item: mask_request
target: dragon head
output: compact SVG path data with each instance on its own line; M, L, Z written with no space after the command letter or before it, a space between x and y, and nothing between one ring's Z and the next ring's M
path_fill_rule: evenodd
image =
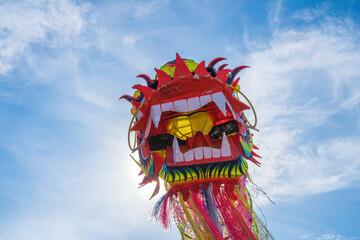
M239 78L235 79L236 74L249 66L240 66L232 70L226 68L227 64L222 65L215 69L215 65L225 58L217 58L213 60L206 67L204 61L198 64L192 60L182 59L177 53L176 60L168 63L159 69L155 69L156 73L155 80L144 74L137 76L146 80L148 86L138 85L132 87L137 90L133 96L125 95L121 97L131 102L133 106L132 112L134 117L131 124L131 130L136 132L137 147L133 150L139 150L140 166L145 176L142 184L161 178L173 186L196 182L203 184L220 180L239 179L247 170L246 158L258 164L254 157L252 138L250 127L243 112L250 107L238 100L237 95Z

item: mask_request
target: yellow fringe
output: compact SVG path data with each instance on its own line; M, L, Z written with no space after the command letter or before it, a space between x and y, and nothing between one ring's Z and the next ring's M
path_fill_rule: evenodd
M193 230L195 237L195 239L200 240L207 240L203 237L204 235L204 234L200 228L198 226L196 222L193 217L193 216L189 211L181 195L180 196L180 202L184 211L186 216L187 216L189 224L190 224Z

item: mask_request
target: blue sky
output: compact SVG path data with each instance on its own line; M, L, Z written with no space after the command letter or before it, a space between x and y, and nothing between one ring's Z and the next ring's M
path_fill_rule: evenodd
M241 73L241 87L254 104L258 114L260 132L255 134L254 140L260 151L262 166L249 165L255 183L262 187L277 204L273 205L261 195L254 199L266 216L269 228L276 239L292 239L341 240L360 239L360 131L360 1L256 1L252 0L232 1L107 1L29 0L25 1L0 1L0 240L12 240L65 239L69 240L156 239L180 239L177 231L164 232L147 217L157 199L148 201L154 186L137 189L140 180L137 167L128 156L127 130L130 119L129 104L118 100L121 95L131 93L131 86L143 81L135 77L142 73L154 76L154 69L175 58L177 51L182 57L207 62L216 57L226 57L231 68L241 65L252 66Z

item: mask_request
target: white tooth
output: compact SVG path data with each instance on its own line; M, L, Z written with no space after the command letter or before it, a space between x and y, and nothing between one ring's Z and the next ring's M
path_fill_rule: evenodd
M195 157L196 160L200 160L203 159L203 147L199 147L194 149Z
M149 117L148 119L145 131L145 135L143 139L145 140L147 137L149 133L151 126L151 120Z
M224 157L230 156L231 154L231 152L230 145L225 132L223 132L223 137L221 149L221 155Z
M193 97L195 98L191 98L187 99L188 103L188 105L189 111L193 111L199 109L200 107L200 102L199 97Z
M222 92L220 92L212 94L212 98L214 102L215 102L218 107L222 112L225 117L226 113L226 109L225 98Z
M173 157L175 162L182 162L184 161L184 157L179 148L178 142L175 136L173 139L173 145L172 143L173 151Z
M212 101L212 100L210 95L203 95L205 96L201 96L200 99L201 107L202 107L208 103Z
M167 103L161 104L161 108L162 112L170 111L174 111L175 110L174 106L172 102Z
M159 123L161 116L161 112L160 105L155 105L151 107L151 115L152 121L153 121L156 128L158 128Z
M190 161L194 160L194 150L193 149L188 151L184 154L185 158L185 161Z
M185 100L178 100L180 101L175 101L174 103L174 107L176 112L188 112L188 108L187 101Z
M211 156L211 148L209 147L204 147L204 155L206 159L207 159L211 158L212 154Z
M232 114L234 119L238 118L237 117L232 107L228 101L226 99L226 103L230 110Z
M212 148L211 147L212 153L213 158L219 158L221 155L221 150L220 149Z

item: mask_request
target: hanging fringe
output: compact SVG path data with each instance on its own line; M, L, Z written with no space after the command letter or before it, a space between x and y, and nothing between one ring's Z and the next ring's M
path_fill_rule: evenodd
M169 200L172 196L173 195L171 191L168 191L156 204L151 215L151 217L155 217L156 221L160 223L161 227L165 230L167 230L171 228L171 222L170 218L171 214L171 205L172 205Z
M207 238L205 239L214 239L219 240L223 239L221 234L218 228L214 223L209 213L205 211L208 208L212 206L206 206L202 200L199 196L203 197L203 195L201 194L196 194L192 192L191 197L188 201L193 209L198 219L199 224L204 228Z
M252 231L251 228L244 218L244 209L240 208L239 210L235 205L235 202L228 197L224 191L221 191L215 198L218 210L220 211L223 220L229 232L229 238L235 240L257 240L257 238ZM241 206L243 205L238 205Z
M174 218L183 240L220 240L224 239L241 240L250 240L273 239L266 227L253 211L250 196L245 186L245 178L242 178L236 182L221 184L217 182L210 183L206 190L202 185L189 187L184 198L182 194L184 187L178 189L176 186L171 186L167 193L159 200L155 206L152 215L160 224L165 229L171 228L171 219Z

